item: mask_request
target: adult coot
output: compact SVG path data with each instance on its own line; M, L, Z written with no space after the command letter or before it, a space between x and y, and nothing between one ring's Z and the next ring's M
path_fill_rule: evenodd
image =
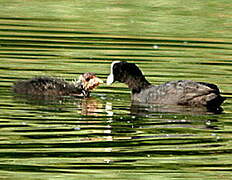
M88 97L90 93L91 90L98 86L102 82L94 73L88 72L81 75L80 74L79 80L74 81L72 82L68 82L62 79L60 79L52 77L36 77L28 80L20 81L15 82L13 89L15 93L32 95L45 96L73 96Z
M132 102L142 103L165 104L181 105L204 106L211 108L217 108L221 105L225 98L220 95L220 91L216 85L202 82L196 82L189 80L182 80L167 82L161 85L152 85L148 82L139 68L133 63L124 62L118 61L114 61L111 65L111 70L110 74L107 79L107 85L111 84L116 81L121 82L127 84L132 91Z

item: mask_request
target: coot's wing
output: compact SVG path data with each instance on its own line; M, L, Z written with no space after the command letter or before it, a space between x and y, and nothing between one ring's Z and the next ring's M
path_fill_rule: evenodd
M188 80L184 80L182 81L178 81L176 85L177 93L177 94L180 98L179 99L178 104L191 105L199 105L210 106L214 106L216 107L221 105L221 104L224 100L225 99L220 96L220 92L217 86L213 84L206 83L200 82L196 82ZM181 91L178 91L178 89L181 89Z

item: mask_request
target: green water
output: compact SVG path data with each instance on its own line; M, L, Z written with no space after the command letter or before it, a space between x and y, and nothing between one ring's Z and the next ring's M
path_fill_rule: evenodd
M85 1L76 0L70 1L41 1L1 0L0 5L0 127L0 179L135 179L231 179L232 126L231 75L232 36L231 29L232 19L231 0L178 1L167 1L153 0L139 1L135 0ZM223 105L224 111L220 114L215 114L199 109L176 107L149 106L141 107L132 106L130 102L130 92L124 84L116 83L111 86L102 85L92 93L90 98L84 99L76 99L68 96L63 99L39 99L19 97L10 90L13 82L42 75L60 77L71 81L83 73L89 71L96 72L99 77L105 80L110 70L110 63L115 60L124 60L138 64L149 81L154 84L160 84L170 80L185 79L214 83L219 86L224 96L228 98Z

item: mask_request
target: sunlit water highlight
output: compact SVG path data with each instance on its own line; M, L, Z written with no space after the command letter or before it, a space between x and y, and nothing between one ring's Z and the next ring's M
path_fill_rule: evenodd
M1 9L0 16L0 118L0 177L7 179L78 179L161 179L180 178L229 179L231 175L231 132L232 128L231 79L231 11L228 5L229 1L216 1L192 2L186 6L180 1L149 1L145 4L138 1L116 1L95 3L75 1L70 2L64 1L17 1L13 2L3 1L0 5ZM11 87L14 81L42 75L60 77L70 81L86 71L95 71L101 79L105 80L110 70L110 63L116 60L124 60L137 63L148 79L155 84L160 84L170 80L189 79L217 84L228 99L223 105L224 111L218 115L201 109L185 107L159 106L132 106L130 100L130 93L125 85L116 83L111 86L102 85L92 93L90 98L80 99L69 97L44 99L32 97L18 96L11 91Z

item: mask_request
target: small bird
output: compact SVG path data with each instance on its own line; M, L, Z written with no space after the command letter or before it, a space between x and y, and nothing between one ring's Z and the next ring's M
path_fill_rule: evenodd
M104 82L98 78L95 74L95 73L88 72L81 75L80 74L79 80L74 81L72 82L68 82L62 79L60 79L52 77L37 77L27 80L19 81L15 82L13 86L13 90L15 93L28 95L45 96L73 96L84 97L88 97L90 93L90 91L97 87L100 83Z
M139 68L133 63L124 62L120 61L114 61L111 65L111 70L110 74L107 79L107 84L109 85L116 81L127 84L129 89L131 89L132 93L131 98L134 103L162 104L175 105L205 106L209 108L218 108L223 102L226 99L220 95L220 92L217 86L213 84L202 82L197 82L190 80L180 80L167 82L163 84L159 85L152 85L148 82L143 74Z

